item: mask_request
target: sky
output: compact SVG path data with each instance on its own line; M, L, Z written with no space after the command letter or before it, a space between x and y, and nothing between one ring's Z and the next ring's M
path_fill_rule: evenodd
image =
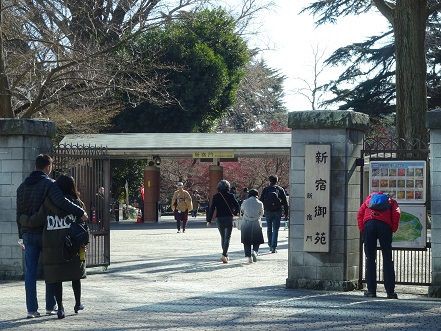
M300 79L311 82L313 78L313 49L317 48L325 53L325 58L338 48L352 43L356 41L362 41L371 36L388 30L387 20L376 10L362 15L343 18L335 24L329 24L315 28L313 15L307 14L298 14L311 0L274 0L275 6L268 10L261 13L257 19L259 33L250 40L250 44L266 50L260 54L271 68L280 69L280 73L286 76L285 87L285 104L289 111L310 110L311 106L307 99L295 90L304 86ZM325 69L318 83L324 83L337 77L342 68Z

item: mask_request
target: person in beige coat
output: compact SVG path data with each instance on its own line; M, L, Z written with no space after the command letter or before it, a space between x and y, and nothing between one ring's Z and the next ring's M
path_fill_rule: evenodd
M174 212L174 216L177 224L177 233L180 233L181 223L182 220L182 226L183 232L185 232L186 226L188 219L188 212L193 209L192 200L191 196L190 196L189 192L183 189L183 183L178 181L177 186L177 190L174 192L171 204Z
M261 218L264 213L263 203L258 198L258 191L252 188L248 193L249 197L243 201L240 211L241 218L240 222L241 240L244 246L244 252L249 264L257 261L257 255L260 245L264 243L264 240L262 232Z

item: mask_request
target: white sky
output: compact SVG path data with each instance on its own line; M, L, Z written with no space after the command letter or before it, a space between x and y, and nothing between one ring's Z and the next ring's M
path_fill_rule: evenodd
M261 26L259 35L253 38L252 43L261 48L269 48L270 50L262 52L262 56L270 67L277 69L287 77L285 84L285 102L289 111L307 110L311 108L307 99L295 92L296 88L304 87L298 77L309 81L313 80L312 68L313 60L312 49L316 47L325 51L325 59L336 49L356 41L362 41L370 36L387 31L388 27L386 19L378 12L372 12L359 16L352 16L340 20L335 24L329 24L315 28L313 17L308 14L298 14L311 0L275 0L275 7L262 13L259 19ZM327 68L323 74L319 83L324 83L337 76L342 70Z

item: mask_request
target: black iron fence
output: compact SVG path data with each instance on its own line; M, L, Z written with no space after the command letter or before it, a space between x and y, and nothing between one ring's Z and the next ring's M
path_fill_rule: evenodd
M100 266L107 267L110 263L110 216L109 212L110 200L110 164L106 148L93 146L71 145L59 145L54 150L54 169L53 173L56 179L60 174L68 174L74 177L79 191L81 195L80 197L86 207L89 217L88 224L90 231L90 242L88 246L86 257L87 267L93 267Z

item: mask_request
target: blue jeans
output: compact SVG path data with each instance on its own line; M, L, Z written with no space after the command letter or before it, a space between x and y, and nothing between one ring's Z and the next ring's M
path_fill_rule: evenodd
M38 264L40 253L42 249L42 233L23 233L23 241L25 248L25 284L26 300L27 312L36 312L38 308L37 292L36 287L38 268ZM55 306L55 300L52 284L46 284L46 310L53 310Z
M366 279L368 292L376 293L377 284L376 275L377 240L378 239L382 251L383 261L384 282L384 286L388 294L394 293L395 285L395 278L394 267L392 257L392 231L390 226L384 222L377 220L370 220L365 223L364 236L364 244L366 259Z
M267 230L268 244L271 249L275 249L277 248L278 240L278 236L280 225L282 213L281 211L265 211L265 217L267 226Z

